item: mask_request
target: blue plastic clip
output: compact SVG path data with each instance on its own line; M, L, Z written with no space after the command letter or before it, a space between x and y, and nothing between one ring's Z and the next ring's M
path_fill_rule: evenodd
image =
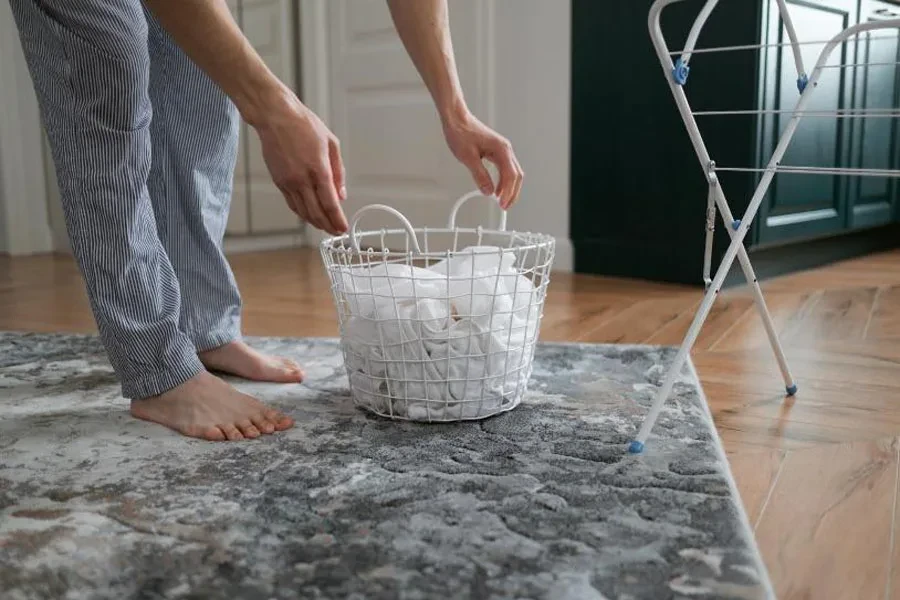
M732 222L732 229L736 231L738 230L740 226L742 221L739 219L737 219Z
M797 83L798 90L802 94L806 88L809 82L808 76L805 73L798 78Z
M629 453L634 454L639 454L643 452L644 448L644 443L635 440L630 443L628 450Z
M674 81L678 85L684 85L687 81L690 70L689 66L683 62L682 58L679 57L675 62L672 73Z
M796 384L790 384L792 385L786 387L786 392L788 396L793 396L797 394L798 388Z

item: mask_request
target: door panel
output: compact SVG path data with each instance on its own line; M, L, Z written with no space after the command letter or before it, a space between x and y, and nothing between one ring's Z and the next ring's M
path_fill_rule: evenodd
M296 90L294 18L290 0L241 0L242 23L244 32L248 39L272 72L288 85ZM249 230L253 234L299 230L300 220L288 207L283 196L273 182L264 161L258 137L253 130L245 126L244 131L246 139L245 149L247 156L246 162L249 205Z
M247 127L245 123L241 122L239 130L239 141L238 152L233 179L233 186L230 210L225 234L232 235L243 235L249 233L249 203L248 198L249 190L246 177L246 153L245 149L247 137ZM227 4L235 20L240 26L241 22L240 6L238 0L228 0Z
M900 40L896 29L885 29L865 33L859 36L857 53L858 63L872 66L857 68L857 107L867 109L890 109L897 106L899 81L896 64L900 58ZM855 119L854 140L855 167L863 168L898 169L898 120L894 118ZM848 225L853 228L869 227L889 223L893 218L897 180L892 178L858 177L852 183L851 190L852 208L850 212ZM866 0L863 4L862 20L868 22L900 17L900 7L883 2Z
M444 226L453 200L474 188L470 175L454 158L446 146L432 100L407 54L394 28L386 2L382 0L333 0L328 2L331 68L329 125L341 141L347 176L348 199L344 205L349 219L358 208L371 203L387 204L400 211L416 226ZM485 66L478 41L479 20L485 5L475 0L458 0L450 3L451 28L461 80L471 107L477 112L482 91L479 85ZM360 229L395 228L399 225L394 217L370 212L360 224ZM467 225L483 222L491 210L486 204L473 201L465 217Z
M848 178L830 175L777 174L760 212L759 241L763 243L815 236L835 232L845 228ZM781 164L787 166L842 167L849 164L849 119L808 116L802 119ZM818 0L814 2L789 0L787 4L800 42L826 40L856 22L855 3L838 0ZM793 111L799 98L796 81L798 76L790 46L782 46L769 52L766 79L768 99L764 107L785 111ZM833 112L850 106L853 82L846 69L829 68L824 70L806 110L818 112ZM790 120L790 114L767 115L763 120L765 135L761 164L768 162L781 134ZM778 12L776 3L772 0L769 7L769 43L786 43L789 39ZM801 46L806 71L811 72L816 64L823 45L811 44ZM836 49L826 64L831 67L854 61L853 45L847 45L846 50Z

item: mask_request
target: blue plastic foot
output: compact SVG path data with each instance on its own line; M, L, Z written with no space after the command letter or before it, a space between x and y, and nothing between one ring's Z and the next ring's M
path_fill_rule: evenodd
M733 230L737 231L739 228L741 224L741 220L739 219L737 219L733 221L732 226Z
M802 94L807 86L809 81L807 75L803 75L797 79L797 83L798 91Z
M792 384L792 385L786 387L786 392L788 396L793 396L797 393L798 389L798 388L796 384Z
M629 453L634 454L639 454L643 452L644 448L644 443L635 440L631 442L628 449Z
M690 67L684 63L680 57L675 61L672 73L674 81L678 85L683 85L686 83L690 71Z

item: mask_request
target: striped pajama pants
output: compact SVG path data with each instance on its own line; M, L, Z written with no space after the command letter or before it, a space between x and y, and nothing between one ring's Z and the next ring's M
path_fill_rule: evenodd
M101 338L127 399L162 394L203 370L196 354L239 338L241 300L231 270L222 250L237 150L239 115L230 100L178 47L138 0L10 0L56 167L68 235L85 284Z

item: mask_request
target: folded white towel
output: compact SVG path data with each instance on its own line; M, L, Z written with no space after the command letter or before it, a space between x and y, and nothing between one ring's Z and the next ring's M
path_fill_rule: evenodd
M537 300L533 283L514 269L516 257L512 251L496 247L474 246L425 269L407 265L378 263L342 269L337 285L350 313L344 327L345 355L355 399L377 412L419 420L432 419L473 418L493 413L518 401L527 384L537 329Z

